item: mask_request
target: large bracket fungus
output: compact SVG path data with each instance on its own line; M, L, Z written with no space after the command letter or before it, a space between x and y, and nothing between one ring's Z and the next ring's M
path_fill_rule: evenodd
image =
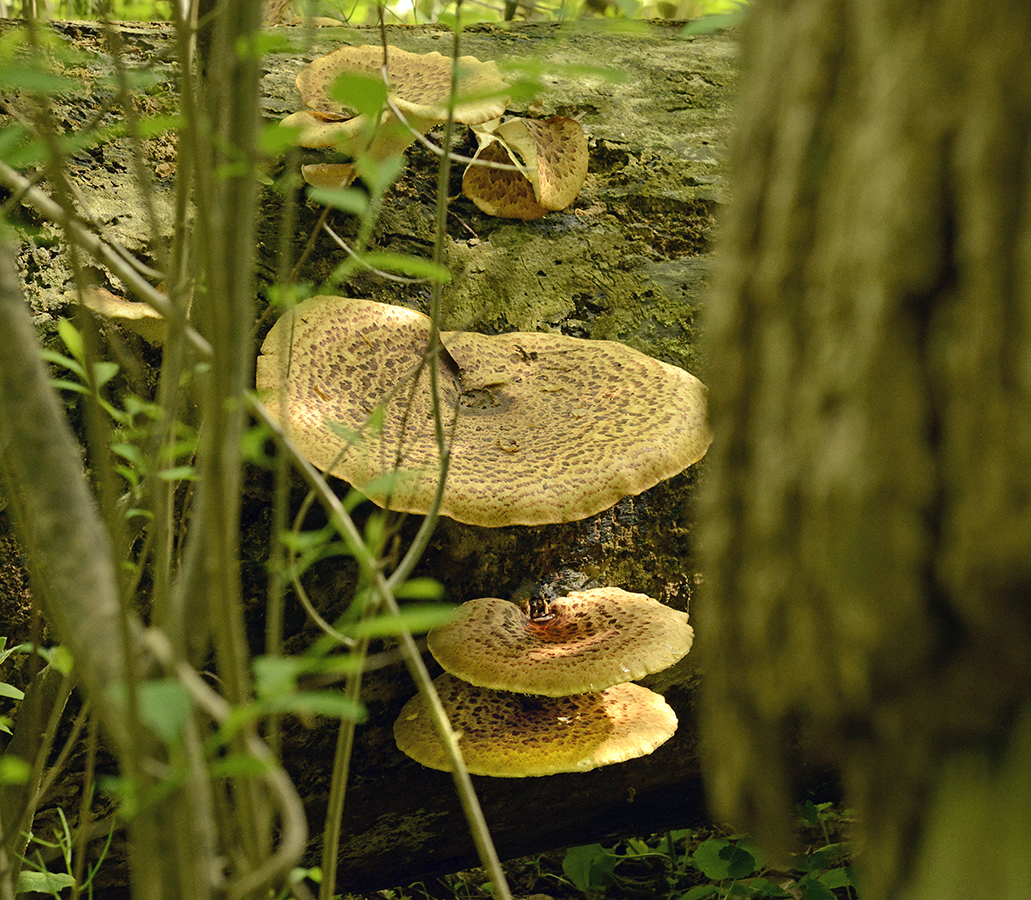
M704 385L691 374L616 342L585 340L556 334L514 333L493 336L443 331L438 400L450 446L451 461L440 512L461 522L480 526L535 525L572 521L603 511L623 497L642 492L700 460L710 443ZM429 342L430 319L414 311L364 300L325 296L308 299L279 319L269 332L257 364L257 386L272 415L282 422L314 465L353 484L377 504L394 510L423 514L430 508L439 479L440 463L425 356Z
M453 728L459 735L463 758L470 773L498 777L542 776L567 772L582 772L649 754L672 736L678 724L675 713L660 695L638 685L622 684L601 692L554 698L531 696L476 687L445 673L433 682ZM421 764L434 769L450 770L449 761L421 693L406 703L394 725L395 742L403 752Z
M545 120L515 118L495 127L474 128L479 144L474 160L484 163L501 163L516 169L470 164L463 175L463 191L481 211L493 216L525 220L537 219L548 212L564 209L575 199L587 175L589 154L587 139L576 119L556 116Z
M608 586L558 597L528 614L519 605L499 598L481 598L462 603L453 619L429 632L428 646L436 661L448 672L472 684L487 688L554 697L601 690L664 670L681 659L691 648L694 636L686 614L644 595Z
M300 145L310 148L334 148L354 158L364 152L377 159L401 153L421 134L446 119L452 88L452 67L458 66L457 96L453 113L454 121L469 125L478 125L501 116L508 104L507 85L494 61L482 62L469 55L453 60L438 53L414 54L392 46L364 45L357 47L344 46L314 60L297 75L296 85L307 108L283 119L282 125L302 127ZM348 74L380 79L386 71L391 107L383 109L379 123L372 122L332 96L331 87L341 75Z
M433 682L459 740L464 760L473 774L513 777L582 771L647 755L674 734L678 718L660 695L628 682L671 666L689 652L694 636L686 615L646 596L607 586L535 604L529 610L495 597L465 602L451 621L430 631L429 648L446 673ZM421 694L408 702L394 724L395 739L400 750L425 766L449 769L448 759Z

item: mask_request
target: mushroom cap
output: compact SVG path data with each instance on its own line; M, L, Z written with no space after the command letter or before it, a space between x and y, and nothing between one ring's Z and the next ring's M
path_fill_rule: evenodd
M493 336L443 331L439 396L445 431L451 438L451 462L440 512L459 521L481 526L532 525L571 521L589 516L680 472L703 456L710 442L704 385L692 375L616 342L584 340L556 334L518 333ZM421 361L428 345L429 319L417 312L367 300L315 296L282 317L269 332L257 363L257 387L266 394L269 411L286 425L309 460L319 468L348 481L382 507L423 514L432 502L440 469L428 375ZM378 429L364 427L377 407L383 407ZM287 409L279 409L279 389L287 381ZM362 436L352 445L336 425ZM382 479L397 468L399 474L386 486ZM292 354L287 352L292 327Z
M444 673L433 682L454 730L458 733L460 746L469 773L498 777L524 777L583 771L648 755L672 736L678 725L676 715L660 695L638 685L622 684L597 693L555 698L538 697L479 688ZM449 772L450 764L421 693L407 702L393 726L397 748L424 766Z
M64 297L73 302L81 301L84 306L96 313L138 334L151 345L162 345L167 338L168 324L165 318L156 310L146 303L128 300L102 288L85 288L80 291L67 291Z
M549 210L538 202L528 172L503 142L491 135L481 142L473 160L488 163L496 163L521 166L522 171L494 168L489 166L472 164L468 165L463 175L462 186L463 193L485 214L496 217L530 221L545 215Z
M518 118L504 122L483 138L475 159L520 165L522 172L470 165L463 176L463 192L484 212L490 215L527 220L538 217L549 211L564 209L575 199L586 178L589 154L587 140L579 123L573 119L558 116L543 120Z
M693 632L686 615L643 594L628 592L616 587L604 587L559 597L548 604L549 619L531 619L519 605L497 598L480 598L461 604L452 620L428 633L428 647L444 670L467 682L485 688L555 697L601 690L666 669L686 655L692 646Z
M447 107L452 85L452 59L435 52L415 54L390 46L386 52L391 99L402 112L422 119L441 121L447 118ZM385 49L379 45L364 45L357 47L344 46L314 60L297 75L296 84L306 105L316 111L338 115L353 111L330 97L329 91L335 79L344 72L380 79ZM471 126L501 116L508 102L507 85L494 61L482 62L471 56L458 57L458 95L454 113L454 120Z

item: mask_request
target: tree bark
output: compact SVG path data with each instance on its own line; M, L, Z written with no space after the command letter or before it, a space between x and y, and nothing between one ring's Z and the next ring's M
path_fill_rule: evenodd
M714 431L705 506L705 597L696 610L707 650L703 732L707 736L709 786L718 810L769 836L780 829L790 809L790 786L805 759L840 764L866 837L864 897L1025 896L990 876L976 892L960 881L938 893L905 893L906 862L932 845L943 792L957 775L987 803L997 789L958 760L970 753L994 778L1019 712L1031 693L1031 389L1031 170L1027 164L1031 126L1031 11L1025 3L778 1L756 5L746 35L746 75L730 171L734 187L706 328ZM986 847L954 815L948 835L954 846ZM1026 818L1011 816L1004 827L1010 840L1028 837ZM796 753L799 733L810 752Z

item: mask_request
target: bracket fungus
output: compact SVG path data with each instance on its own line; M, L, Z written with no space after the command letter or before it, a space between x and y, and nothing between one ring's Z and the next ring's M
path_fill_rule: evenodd
M283 119L282 125L302 127L300 145L310 148L336 148L354 158L364 152L377 160L399 154L416 139L416 133L423 134L435 124L445 121L452 87L452 63L458 67L457 96L453 114L455 122L477 125L499 117L507 105L507 85L494 61L483 62L471 56L463 56L454 61L438 53L414 54L392 46L386 48L386 70L389 90L387 97L404 118L403 123L389 106L383 110L379 123L372 123L330 95L335 80L344 73L381 79L384 68L384 48L378 44L357 47L343 46L315 60L298 73L295 83L307 108ZM366 146L371 131L375 131L372 141Z
M554 698L517 694L476 687L445 673L433 682L453 729L458 733L463 757L470 773L498 777L526 777L585 771L649 754L672 736L678 725L676 715L660 695L638 685L622 684L597 693ZM451 766L421 693L407 702L394 724L395 741L400 750L422 765L447 772Z
M588 143L580 124L574 119L556 116L545 120L518 118L507 121L492 130L475 129L479 145L474 161L515 165L519 171L474 164L468 166L463 177L463 192L487 215L525 220L537 219L548 212L564 209L574 200L583 184L588 170Z
M480 526L535 525L572 521L603 511L625 496L639 494L700 460L710 443L704 385L691 374L618 343L541 333L479 334L442 331L438 399L450 445L451 461L440 512L461 522ZM313 465L351 483L377 503L393 510L424 514L433 502L440 469L427 367L421 364L429 343L429 319L418 312L365 300L323 296L308 299L279 319L266 338L257 365L257 385L272 415L284 424Z
M528 610L501 598L472 599L459 607L454 618L428 633L429 650L444 670L478 687L553 697L597 691L664 670L684 657L692 647L693 633L686 614L644 595L609 586L566 595Z

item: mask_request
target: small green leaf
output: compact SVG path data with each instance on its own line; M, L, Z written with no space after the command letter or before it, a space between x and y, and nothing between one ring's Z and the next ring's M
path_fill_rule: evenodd
M186 465L163 469L157 473L157 477L162 480L167 482L180 481L192 481L196 479L196 471L193 466Z
M444 588L439 582L431 578L413 578L400 585L395 592L395 596L399 599L424 600L441 600L444 594Z
M304 129L296 126L285 126L279 123L268 123L260 131L258 137L258 146L262 153L269 156L280 156L298 144L299 140Z
M57 326L59 335L72 357L81 365L85 365L85 355L83 339L81 335L70 320L66 319L60 319ZM83 376L86 371L83 369Z
M323 188L311 187L308 191L309 198L315 202L357 216L362 216L366 213L369 203L368 196L365 192L355 188Z
M611 875L615 868L616 860L608 854L599 843L571 848L567 851L562 862L563 872L576 888L584 893L596 891L604 886L606 874Z
M0 696L20 700L24 699L24 692L10 684L0 682Z
M17 888L17 893L31 892L56 895L62 890L75 884L74 878L66 873L48 872L23 871L19 873Z
M733 846L727 840L718 838L710 838L697 845L691 857L692 864L707 878L714 881L723 881L729 878L730 865L727 859L722 856L722 851L728 847Z
M842 888L853 885L847 867L832 868L815 875L816 880L826 887L833 890Z
M729 13L703 16L693 20L687 24L681 33L681 38L687 38L712 33L727 28L734 27L742 23L745 13L743 4L740 10Z
M834 893L819 881L809 876L805 876L796 883L797 895L800 900L836 900Z
M275 713L289 713L297 715L318 715L361 722L366 719L367 713L363 704L356 702L339 691L325 690L313 690L292 694L288 694L273 698L268 705L269 711Z
M428 260L412 256L382 252L370 252L362 256L362 260L373 268L390 272L395 272L418 278L424 278L446 284L450 282L450 273L446 268Z
M193 701L185 687L176 679L156 679L142 683L138 689L140 718L167 744L171 744L178 740L183 726L193 710Z
M31 775L32 767L26 760L20 757L9 755L2 755L0 759L0 784L7 784L11 785L24 784L28 781Z
M405 631L415 634L424 632L451 619L454 614L454 607L441 604L413 604L401 608L400 615L383 615L363 620L348 628L348 632L355 637L380 638L399 635Z
M386 105L388 91L386 85L381 78L344 72L339 75L330 86L329 94L332 99L355 111L359 114L367 116L372 122L378 121L379 115Z
M103 387L113 378L117 375L120 369L119 364L109 361L99 361L94 364L93 370L94 380L98 389Z
M757 871L756 861L752 854L740 846L732 844L721 851L720 856L727 861L729 879L741 879L753 874Z
M241 754L231 754L216 760L209 765L208 770L212 778L260 777L266 774L269 769L268 764L251 755Z

